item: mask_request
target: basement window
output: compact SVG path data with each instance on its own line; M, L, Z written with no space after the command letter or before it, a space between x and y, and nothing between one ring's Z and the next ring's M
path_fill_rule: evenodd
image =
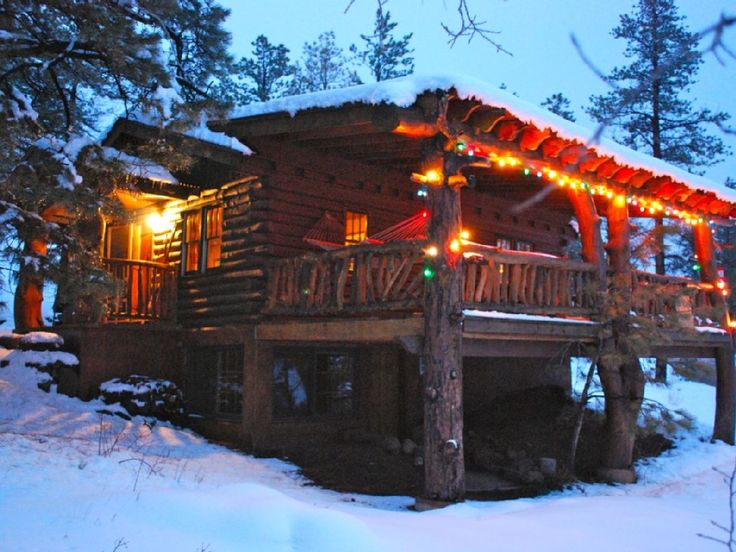
M288 350L277 351L274 355L272 369L273 419L282 419L318 417L338 417L351 416L354 412L354 357L351 351Z
M184 393L187 406L190 413L206 417L229 418L239 418L242 414L243 380L243 350L241 346L212 347L191 347L187 352Z

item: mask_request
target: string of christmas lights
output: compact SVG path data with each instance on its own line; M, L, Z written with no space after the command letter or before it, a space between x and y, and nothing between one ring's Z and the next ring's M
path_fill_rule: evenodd
M620 202L625 202L635 208L642 214L676 217L685 223L693 226L706 222L711 225L713 222L698 214L666 204L658 200L630 192L624 194L617 190L604 184L597 183L593 184L569 176L549 167L536 167L530 162L526 162L512 155L500 155L476 144L467 144L463 142L458 142L455 152L461 155L483 159L495 164L500 169L510 168L520 170L526 176L545 180L550 183L555 183L560 187L586 191L592 195ZM434 171L428 171L426 183L438 182L439 174ZM429 172L437 173L431 176Z

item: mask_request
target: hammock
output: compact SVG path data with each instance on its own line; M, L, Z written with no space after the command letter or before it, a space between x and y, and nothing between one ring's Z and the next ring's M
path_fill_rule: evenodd
M390 227L368 238L368 241L372 243L382 243L406 240L422 240L426 239L426 228L428 220L428 215L426 211L421 212Z
M344 247L344 237L345 233L344 224L328 212L326 210L323 215L307 233L302 240L309 244L326 250L330 250Z

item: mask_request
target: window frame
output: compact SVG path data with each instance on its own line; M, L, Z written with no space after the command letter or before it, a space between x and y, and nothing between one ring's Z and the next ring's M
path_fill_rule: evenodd
M345 212L345 228L344 245L347 246L362 244L368 237L368 213L361 211L350 210L346 209ZM354 222L357 220L357 224Z
M203 345L197 345L187 349L187 358L184 377L184 399L187 406L188 414L221 420L242 420L245 408L244 390L245 391L244 354L243 345L225 345L221 346ZM234 411L222 409L223 399L223 388L227 385L233 385L234 378L234 385L241 387L235 396L239 397L238 408ZM229 371L227 381L223 382L225 371ZM197 393L192 393L192 389L197 389ZM194 358L197 362L193 363Z
M358 416L357 365L358 357L354 348L345 347L335 348L329 348L288 346L274 349L271 361L271 418L273 422L316 422L328 420L352 420ZM297 359L307 363L308 375L308 381L303 384L307 394L306 414L295 413L281 414L277 412L275 378L274 369L279 358L284 359ZM329 370L325 370L330 356L345 356L348 360L350 375L349 381L351 386L349 397L336 397L335 390L320 388L321 378L329 377ZM327 397L331 407L324 411L320 411L320 404L323 400ZM334 406L343 400L351 404L347 410Z
M215 203L182 212L182 234L181 271L182 275L188 275L203 274L221 268L222 260L222 240L224 225L224 207L222 203ZM195 225L190 226L189 219L198 217L197 232L197 240L189 240L190 229ZM189 261L192 244L196 244L197 255L196 266L190 267ZM217 249L217 264L210 264L213 256L210 248L213 242L219 242ZM220 214L216 217L216 226L214 235L210 233L212 229L209 217L212 212Z

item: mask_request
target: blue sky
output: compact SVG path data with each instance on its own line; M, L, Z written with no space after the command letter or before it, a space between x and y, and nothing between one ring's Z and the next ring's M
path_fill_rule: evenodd
M625 44L610 37L610 31L618 22L619 14L630 10L632 2L625 0L469 0L472 10L485 20L488 28L500 31L495 37L512 55L497 52L493 46L477 37L469 44L461 40L451 49L440 22L453 26L457 21L455 0L389 0L388 8L400 34L414 32L412 41L417 72L466 73L498 85L503 84L524 99L539 103L552 93L562 92L571 100L579 122L588 126L594 126L581 110L590 95L606 92L606 87L580 59L570 40L571 32L576 35L590 58L604 71L624 62L622 52ZM299 58L304 41L313 41L320 32L333 30L343 48L360 41L359 33L371 33L376 5L375 0L355 0L348 13L343 13L350 0L268 0L261 2L238 0L219 0L233 12L227 25L233 36L232 52L238 57L250 54L250 42L259 34L264 34L273 42L285 44L291 51L292 58ZM736 60L730 59L723 67L709 55L690 94L697 104L736 115ZM714 23L722 12L733 14L736 10L735 0L679 0L678 5L692 31L699 31ZM732 155L727 161L707 170L707 176L721 183L728 176L736 177L736 162ZM736 28L726 38L732 49L736 50ZM736 152L736 137L725 137L732 149ZM364 71L363 80L371 80Z

